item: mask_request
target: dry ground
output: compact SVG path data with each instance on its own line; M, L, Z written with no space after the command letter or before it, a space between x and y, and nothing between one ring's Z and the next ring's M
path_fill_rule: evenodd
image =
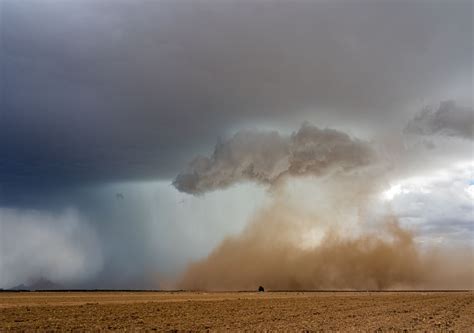
M349 331L353 330L374 331L457 331L474 332L474 292L271 292L259 293L245 292L223 293L173 292L26 292L22 293L0 293L0 331L13 330L55 330L59 331L74 330L78 331L121 330L226 330L278 330Z

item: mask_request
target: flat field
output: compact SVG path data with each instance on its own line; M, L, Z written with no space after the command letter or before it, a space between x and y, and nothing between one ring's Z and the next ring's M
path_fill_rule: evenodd
M0 331L15 330L82 331L123 330L199 330L261 330L362 331L453 331L474 332L474 292L263 292L220 292L216 293L192 292L1 292L0 297Z

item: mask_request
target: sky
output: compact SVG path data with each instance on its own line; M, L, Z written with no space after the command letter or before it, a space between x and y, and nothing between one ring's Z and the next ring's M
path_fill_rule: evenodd
M338 219L353 226L352 194L357 197L357 211L371 210L370 216L390 212L402 227L413 231L416 247L437 247L447 254L453 248L474 257L473 1L415 0L219 1L43 0L0 0L0 289L45 278L68 288L171 288L189 268L224 246L227 239L247 233L265 207L271 207L283 197L303 220L313 214L330 218L327 207L342 212ZM295 228L306 242L317 244L326 230L319 221L313 228ZM384 229L369 217L367 227ZM359 287L337 281L337 286ZM278 231L290 236L288 227ZM343 226L337 233L348 232Z

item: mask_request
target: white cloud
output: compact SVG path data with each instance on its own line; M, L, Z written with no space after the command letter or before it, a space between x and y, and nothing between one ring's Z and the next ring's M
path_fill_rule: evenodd
M399 216L402 223L416 228L419 232L418 240L421 242L446 243L452 244L461 243L473 245L474 241L474 187L472 183L474 171L474 163L463 163L421 176L404 179L392 185L389 189L382 193L382 199L389 204L394 213Z

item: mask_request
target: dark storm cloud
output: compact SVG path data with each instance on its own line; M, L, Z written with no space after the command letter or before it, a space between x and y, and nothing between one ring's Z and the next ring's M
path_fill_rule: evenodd
M120 179L171 178L194 151L201 150L229 129L254 121L285 121L290 118L302 122L310 109L312 121L320 119L327 124L329 118L373 124L391 119L397 121L401 117L396 110L418 99L443 99L437 95L451 85L472 85L470 71L472 67L472 3L460 1L373 2L369 1L268 2L188 1L77 1L1 0L1 75L2 89L0 135L0 183L12 193L12 188L49 188L62 184L93 183Z
M474 109L466 107L461 107L456 105L455 101L445 101L440 103L439 107L435 110L429 107L428 107L423 110L410 121L404 131L411 134L430 136L428 135L436 135L458 137L472 140L474 137Z

